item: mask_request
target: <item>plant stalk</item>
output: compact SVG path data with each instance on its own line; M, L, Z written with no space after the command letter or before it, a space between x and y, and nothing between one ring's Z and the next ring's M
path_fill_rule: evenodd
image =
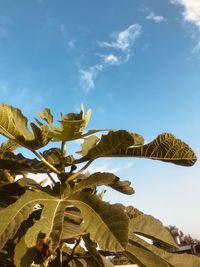
M89 166L93 161L93 159L89 161L88 161L82 169L81 169L76 173L75 173L68 178L67 181L71 181L75 179Z

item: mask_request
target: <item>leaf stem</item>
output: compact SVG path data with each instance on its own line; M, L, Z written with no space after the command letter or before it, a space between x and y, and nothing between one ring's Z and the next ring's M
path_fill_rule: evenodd
M69 265L67 264L72 260L74 256L75 250L79 244L81 240L81 238L79 238L76 242L76 243L73 248L71 253L68 258L64 261L62 266L64 267Z
M57 169L52 165L39 153L34 150L31 149L32 154L33 153L44 163L57 174L62 174L60 173L62 172Z
M53 178L50 173L47 172L47 174L51 181L54 185L56 184L55 180Z
M61 155L64 157L66 154L66 143L64 140L61 144Z
M93 160L88 161L82 169L81 169L76 173L75 173L68 178L67 181L71 181L78 177L93 161L95 159L91 159Z
M61 146L61 166L63 173L65 170L65 159L67 147L66 146L66 141L62 141Z

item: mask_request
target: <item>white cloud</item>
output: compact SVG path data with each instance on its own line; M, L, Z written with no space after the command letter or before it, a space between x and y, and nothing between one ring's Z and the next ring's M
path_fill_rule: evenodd
M200 51L200 37L199 33L200 27L200 0L171 0L172 5L173 4L177 4L182 6L184 10L182 14L185 21L190 23L196 26L198 30L199 31L192 31L191 36L191 37L196 43L196 44L192 50L193 55L194 54L198 54Z
M112 65L117 65L121 64L121 62L120 58L116 56L113 54L107 54L109 55L104 55L103 58L104 58L104 62Z
M124 31L112 33L111 36L112 41L110 42L101 42L99 43L100 47L107 48L109 48L109 50L115 50L104 53L97 53L100 55L101 59L98 63L88 69L80 69L79 72L79 84L85 91L87 93L93 88L95 87L95 79L97 78L98 74L104 70L109 66L118 66L129 61L130 57L132 53L131 49L134 44L136 40L139 36L141 32L142 28L139 24L132 24L126 29Z
M90 172L88 173L101 172L110 172L116 174L114 175L119 175L123 173L125 172L123 171L130 170L132 168L133 164L132 160L125 163L118 163L116 167L116 163L111 160L107 159L103 159L99 162L96 162L90 165L87 170Z
M185 21L193 23L199 28L200 28L200 0L172 0L171 2L174 4L179 4L183 6L184 10L183 14Z
M152 11L150 14L146 16L146 19L149 20L154 21L156 23L160 23L166 21L166 20L163 16L159 15L155 15Z
M87 94L93 87L94 89L95 84L95 80L97 76L103 69L103 65L99 64L98 64L91 67L87 70L80 69L79 74L80 85L86 92Z
M142 27L138 24L134 24L132 25L131 25L126 29L123 31L116 33L114 33L112 34L114 41L110 43L108 42L102 42L99 44L103 47L108 47L120 49L120 50L125 51L129 50L132 45L134 44L136 39L137 39L141 32Z

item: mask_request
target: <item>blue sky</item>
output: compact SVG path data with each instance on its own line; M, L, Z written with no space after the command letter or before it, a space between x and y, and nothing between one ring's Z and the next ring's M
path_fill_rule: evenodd
M57 119L61 111L65 113L78 111L82 102L86 108L92 108L93 112L89 128L101 128L124 129L142 134L146 141L150 141L162 132L170 132L186 142L194 149L198 156L200 152L199 124L200 110L199 104L200 96L200 0L194 0L134 0L103 0L99 1L89 0L58 1L46 0L0 0L0 96L1 102L8 103L21 108L26 116L33 118L36 112L50 106ZM90 170L113 171L123 179L130 179L137 194L129 197L116 193L108 192L106 199L112 202L122 202L128 205L132 205L160 219L167 225L178 225L184 232L200 239L200 219L199 210L200 196L199 192L200 184L199 162L193 168L187 168L141 159L123 159L107 160L97 160Z

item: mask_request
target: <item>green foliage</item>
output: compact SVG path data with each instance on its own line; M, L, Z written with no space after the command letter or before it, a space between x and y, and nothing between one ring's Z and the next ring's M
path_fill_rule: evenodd
M200 267L200 260L194 256L173 254L158 248L143 239L145 237L163 244L176 250L176 245L169 231L163 226L161 222L149 215L144 214L133 207L126 207L120 204L109 204L102 199L102 194L98 194L97 188L103 185L128 195L133 194L134 190L128 180L122 181L115 174L106 172L97 172L90 174L85 170L96 159L102 157L137 157L163 161L185 166L192 166L196 160L196 156L189 146L171 134L167 133L161 134L150 143L145 144L144 139L141 135L123 130L91 130L84 132L91 115L91 109L85 113L82 105L80 113L61 114L60 127L54 125L54 118L49 108L37 113L42 121L36 119L37 124L30 123L32 131L30 131L27 119L20 110L9 105L1 104L0 109L0 134L8 138L7 142L2 143L0 149L0 215L2 219L0 225L0 266L30 267L34 263L42 266L55 267L63 266L77 267L81 266L112 267L112 263L107 256L122 255L141 266L175 267L186 266ZM80 156L68 155L66 149L66 142L82 138L83 142L79 152ZM45 186L29 178L30 173L45 173L52 185ZM24 147L32 152L37 158L28 158L14 152L21 147ZM38 150L53 142L60 142L60 148L52 147L42 152ZM100 137L93 135L99 131L108 132ZM53 179L52 173L57 174L57 181ZM81 163L85 165L77 171L76 170ZM16 179L16 175L21 175L21 179Z

